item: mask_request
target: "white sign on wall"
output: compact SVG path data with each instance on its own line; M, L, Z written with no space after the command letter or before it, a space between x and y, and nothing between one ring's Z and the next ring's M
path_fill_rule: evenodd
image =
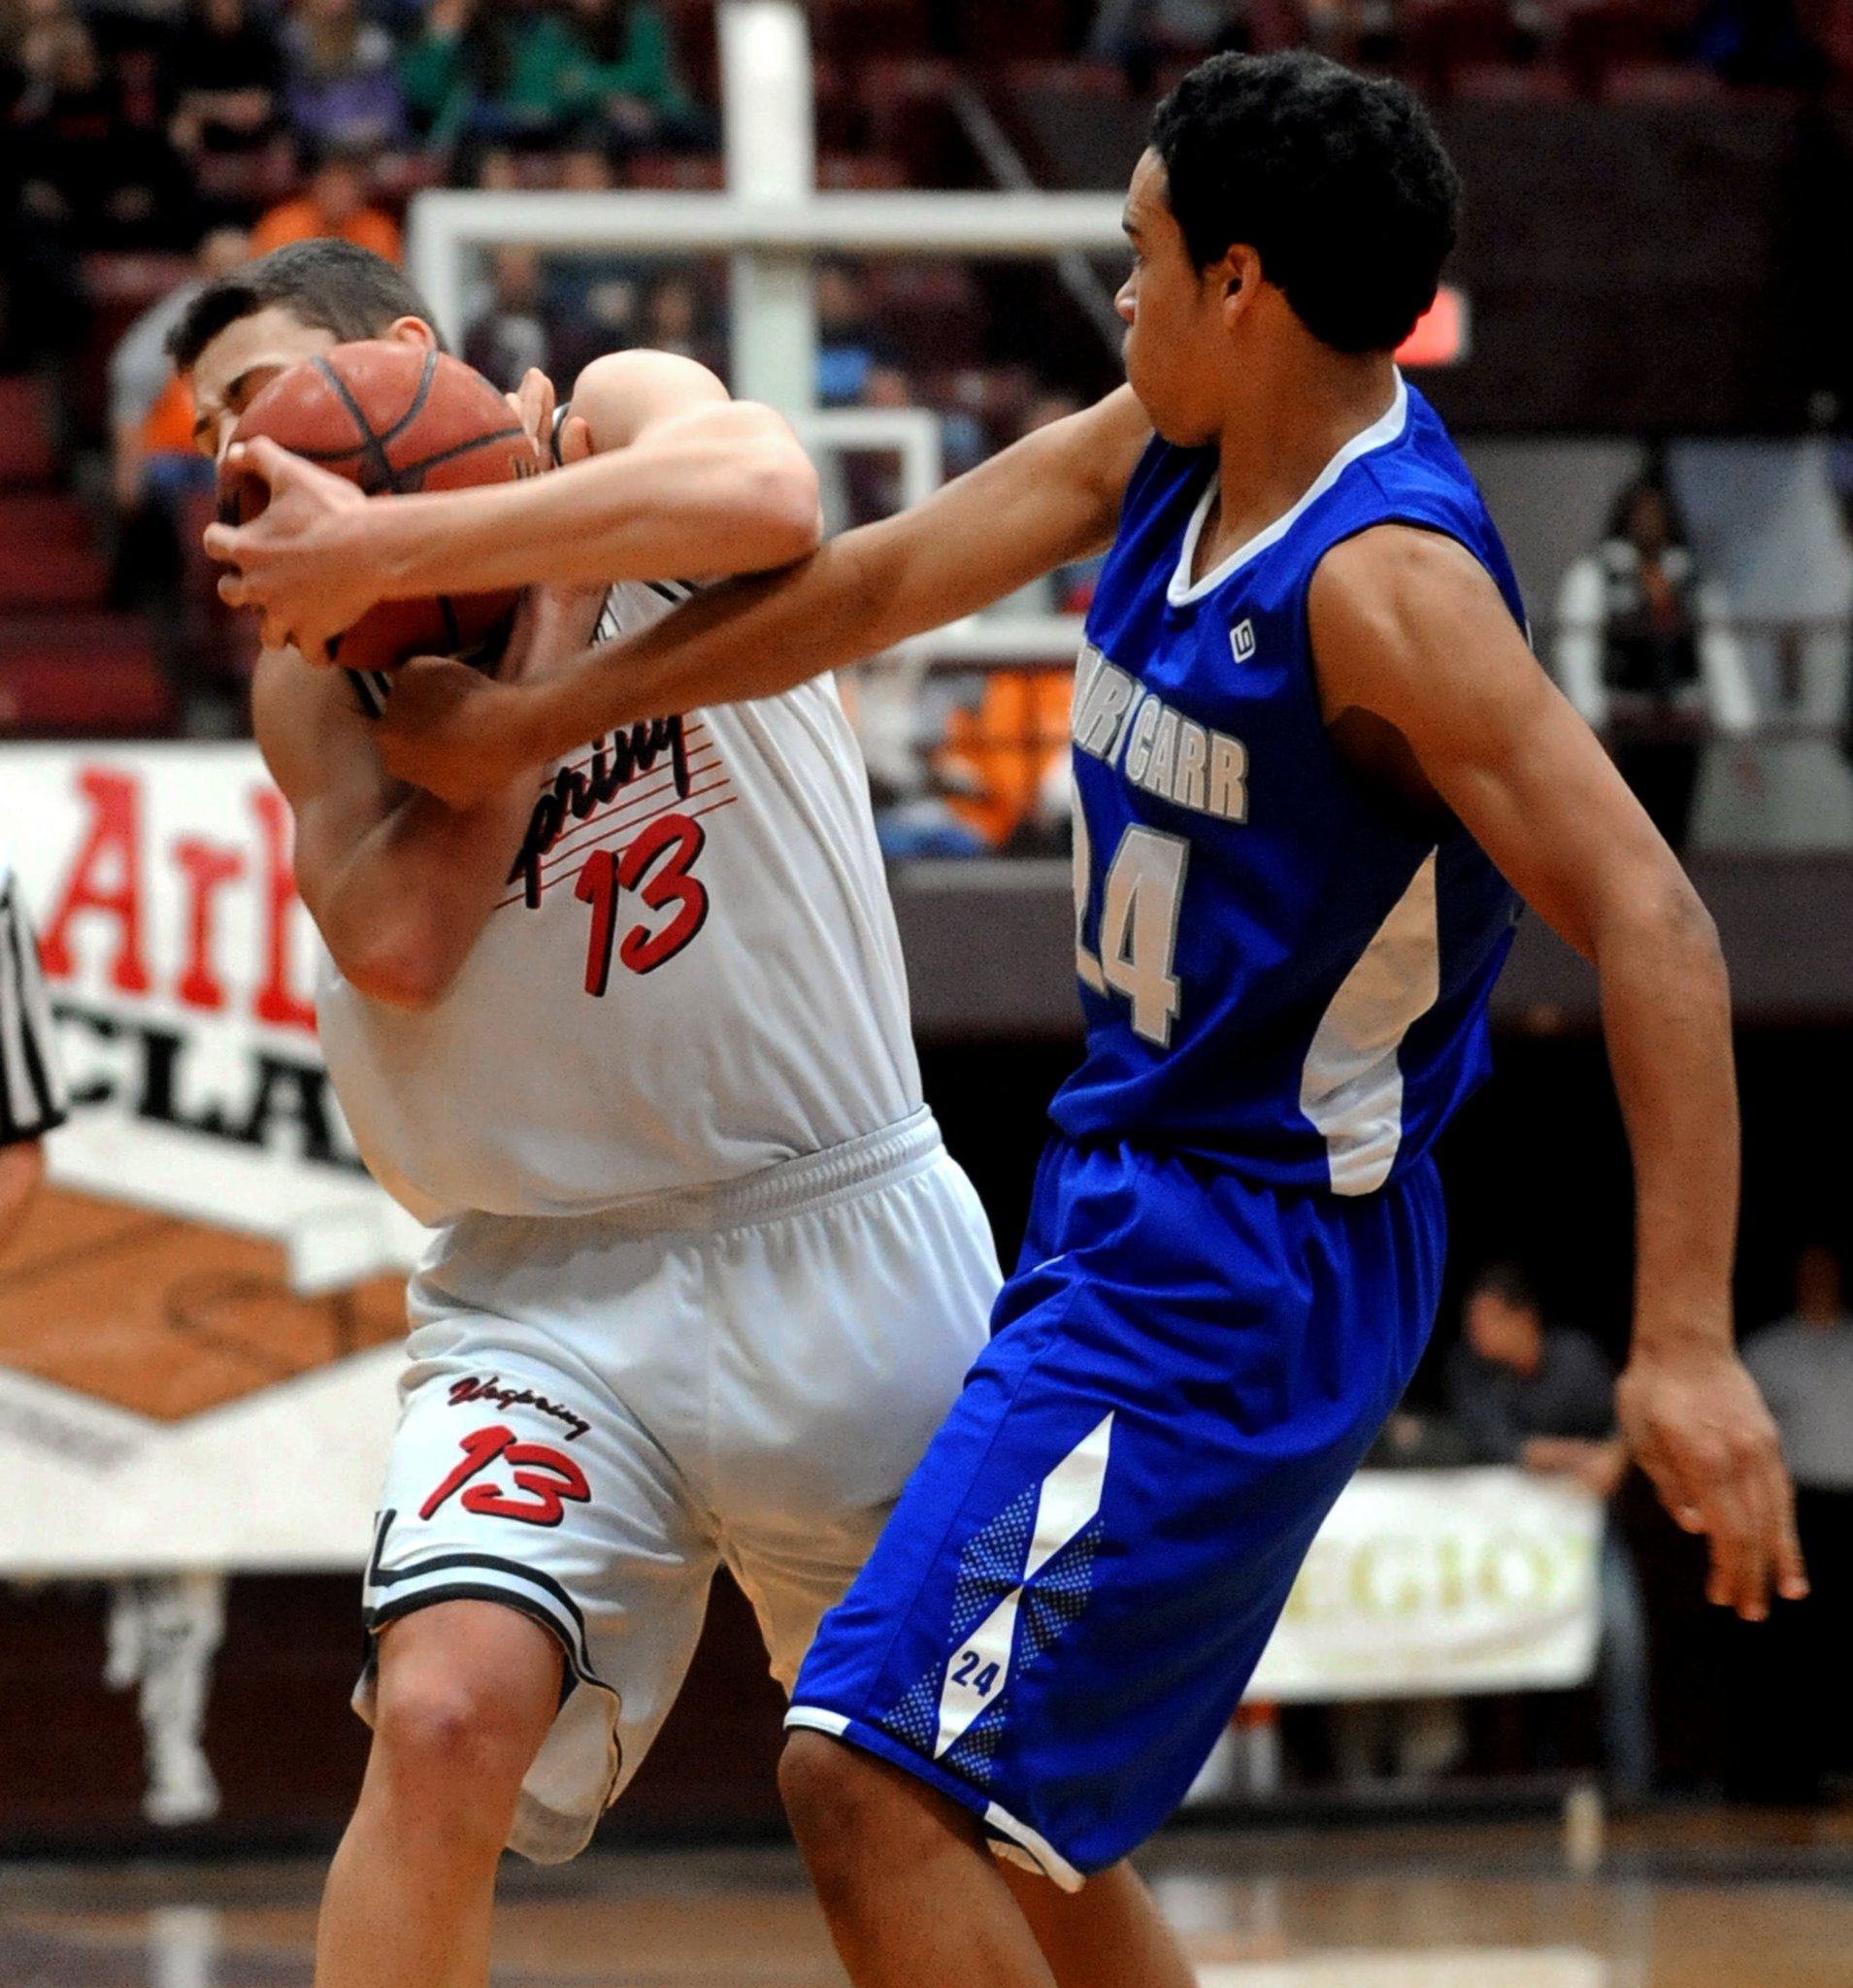
M322 1066L312 1005L316 937L292 881L289 812L250 745L10 746L0 749L0 837L38 930L74 1114L46 1143L52 1182L122 1206L283 1245L287 1293L304 1302L411 1262L423 1234L366 1176ZM65 1359L68 1380L0 1360L0 1466L9 1489L0 1524L0 1574L35 1576L359 1566L396 1411L397 1342L349 1349L313 1335L282 1351L251 1335L230 1347L231 1379L195 1411L162 1414L162 1364L213 1358L212 1327L239 1301L236 1287L198 1294L203 1276L168 1258L162 1274L194 1286L191 1333L159 1323L130 1269L95 1279L87 1313L68 1329L96 1332L98 1384L87 1385L81 1359ZM6 1303L29 1319L41 1286L15 1250Z
M1318 1534L1247 1695L1255 1701L1287 1702L1575 1686L1593 1675L1599 1634L1598 1566L1604 1516L1603 1504L1575 1483L1501 1467L1439 1472L1367 1472L1348 1484Z
M39 932L75 1108L71 1124L47 1147L51 1178L86 1191L285 1242L303 1261L305 1279L325 1287L411 1258L417 1232L365 1175L324 1072L315 1038L312 984L317 940L292 881L289 812L250 745L10 746L0 752L0 845L12 858ZM331 1256L330 1235L347 1239Z

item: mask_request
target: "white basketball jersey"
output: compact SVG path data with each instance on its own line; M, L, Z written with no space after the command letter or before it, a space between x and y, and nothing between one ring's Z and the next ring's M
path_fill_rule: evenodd
M468 1209L507 1215L581 1214L652 1191L716 1183L890 1126L921 1105L904 971L858 746L828 678L777 697L636 725L547 770L501 899L445 999L417 1014L363 998L324 957L317 996L323 1051L350 1126L375 1176L419 1218L433 1223ZM611 589L598 631L603 640L658 619L684 591L625 582Z

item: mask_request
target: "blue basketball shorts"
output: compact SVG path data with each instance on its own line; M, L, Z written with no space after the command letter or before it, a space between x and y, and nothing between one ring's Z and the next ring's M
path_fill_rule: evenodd
M1425 1158L1377 1194L1353 1199L1262 1186L1189 1158L1054 1141L1042 1159L1022 1259L993 1311L993 1333L857 1580L824 1619L797 1680L786 1725L834 1735L902 1768L978 1815L995 1850L1073 1890L1135 1847L1176 1807L1229 1719L1265 1647L1315 1532L1407 1383L1424 1347L1438 1301L1445 1230L1439 1184Z

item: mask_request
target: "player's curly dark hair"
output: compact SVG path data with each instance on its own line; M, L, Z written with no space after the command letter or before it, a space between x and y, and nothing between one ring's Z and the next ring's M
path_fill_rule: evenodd
M275 304L282 307L303 323L331 330L343 342L379 337L399 317L411 315L431 321L430 306L398 268L366 248L337 238L316 238L287 244L211 282L191 300L166 340L166 349L180 371L188 372L208 345L230 324Z
M1236 244L1250 246L1309 333L1331 347L1351 353L1394 349L1433 301L1443 262L1455 241L1461 183L1424 109L1408 88L1391 80L1364 77L1308 50L1293 50L1265 56L1218 55L1194 68L1156 108L1149 138L1169 176L1169 202L1195 266L1207 269Z

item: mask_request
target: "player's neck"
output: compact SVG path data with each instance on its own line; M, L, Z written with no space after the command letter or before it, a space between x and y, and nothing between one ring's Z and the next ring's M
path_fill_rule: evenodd
M1219 438L1218 498L1196 551L1199 578L1293 508L1341 447L1381 418L1394 402L1397 386L1393 358L1385 352L1351 356L1310 344L1275 354L1234 385Z

